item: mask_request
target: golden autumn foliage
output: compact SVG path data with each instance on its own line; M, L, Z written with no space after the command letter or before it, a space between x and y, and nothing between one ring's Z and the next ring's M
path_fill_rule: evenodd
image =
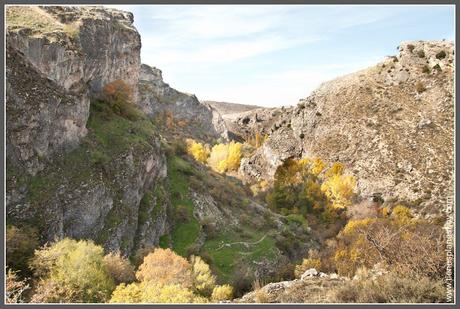
M186 139L187 151L189 155L193 156L194 159L202 163L206 163L208 158L210 154L210 150L207 146L192 139Z
M211 272L209 265L204 262L199 256L191 256L190 262L191 266L192 278L192 284L196 291L200 294L206 296L210 296L215 286L216 282L216 278Z
M445 235L440 226L428 221L411 219L407 217L409 210L404 207L396 211L402 213L402 219L393 213L391 217L373 218L367 218L359 220L350 220L338 237L339 243L332 257L339 275L352 276L359 267L372 268L376 263L380 263L392 270L410 275L426 276L436 278L442 274L446 262L442 255L445 248Z
M354 194L354 190L356 186L356 180L354 176L348 175L334 175L324 181L321 187L321 189L332 203L333 208L337 209L341 208L345 208L351 204L351 199Z
M231 300L233 297L233 289L230 285L226 284L225 285L221 285L215 286L212 292L211 299L214 302L218 302L226 300Z
M342 175L344 171L344 166L342 163L338 162L334 162L330 168L325 172L325 177L327 178L331 177L335 175Z
M217 144L212 147L210 155L208 161L208 165L217 172L222 173L228 171L236 171L239 167L242 155L242 144L237 142L232 141L227 144Z
M206 299L195 295L192 291L179 284L169 284L163 285L150 282L143 282L139 283L133 283L128 285L122 284L117 287L113 293L109 303L185 303L206 302Z
M156 248L153 252L147 255L136 273L136 277L139 281L150 282L161 285L170 284L179 284L185 287L191 287L191 281L190 264L184 257L179 256L169 249Z
M36 251L34 257L31 261L31 267L34 271L35 276L41 278L36 287L36 291L32 300L36 302L105 302L110 297L111 293L115 287L114 283L107 271L103 256L103 248L96 245L91 241L82 240L78 241L66 238L49 246Z
M391 216L395 218L398 222L406 224L410 222L412 219L413 218L411 213L410 209L406 207L401 205L396 205L398 206L394 207L391 213Z
M330 222L339 216L337 209L341 208L345 208L350 205L353 197L356 184L355 178L350 175L344 175L344 165L339 162L333 163L330 168L326 168L327 164L319 158L304 158L300 159L288 159L276 171L273 189L268 194L266 199L270 207L277 209L283 214L301 214L305 216L308 212L322 213L321 220Z
M192 256L189 262L168 249L157 248L151 253L146 256L136 275L139 282L132 283L127 285L123 283L117 286L110 300L111 303L207 303L215 290L215 286L216 280L209 267L199 256ZM224 292L229 288L220 291L220 297L226 297Z

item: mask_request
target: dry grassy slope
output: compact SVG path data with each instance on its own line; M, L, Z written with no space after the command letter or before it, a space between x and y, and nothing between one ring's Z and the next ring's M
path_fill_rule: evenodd
M252 158L244 161L240 171L252 181L273 175L280 157L299 156L318 156L328 161L341 161L358 179L358 191L363 198L380 191L386 201L405 201L427 213L435 213L441 210L446 198L453 195L453 136L454 132L453 65L454 53L453 44L449 42L418 42L402 42L397 57L389 57L375 66L322 84L310 97L300 100L297 107L286 111L280 118L287 121L272 132L268 141ZM439 59L443 50L446 54L443 59Z

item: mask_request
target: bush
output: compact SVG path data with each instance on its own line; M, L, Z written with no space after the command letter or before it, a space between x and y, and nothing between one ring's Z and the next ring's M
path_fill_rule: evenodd
M26 281L22 280L18 277L16 272L11 270L12 269L7 269L5 281L5 303L20 303L24 302L24 292L30 288Z
M26 274L29 272L28 267L28 263L29 259L33 256L35 250L38 246L38 238L36 229L28 227L19 228L15 226L7 226L6 233L6 263L8 267L15 270L19 270Z
M433 280L427 277L407 277L400 273L396 273L392 272L381 276L376 279L352 280L329 292L330 297L328 301L336 303L438 303L446 301L446 292L442 280Z
M126 258L123 258L119 252L115 253L110 253L104 256L104 262L107 269L108 274L114 281L116 285L123 283L129 283L135 280L134 268Z
M428 65L424 65L423 70L422 68L422 73L427 73L428 75L431 71L430 67Z
M291 214L287 216L286 217L289 223L294 223L299 225L305 230L309 229L308 228L308 224L306 218L299 214Z
M418 93L422 93L422 92L426 91L426 87L419 81L418 81L415 86L416 90Z
M143 283L133 283L128 285L122 284L118 286L113 293L109 303L183 303L202 302L205 300L194 295L193 292L179 284L175 284L159 285L160 284L141 282Z
M194 288L199 294L204 296L209 297L213 291L216 283L216 278L212 274L208 264L207 264L198 256L191 256L190 260L192 272L192 283Z
M132 101L132 90L130 86L126 84L123 80L116 80L112 82L105 85L102 92L102 99L110 108L112 112L127 119L135 121L141 118L141 114Z
M226 284L225 285L221 285L215 286L212 292L211 300L214 302L218 302L226 300L231 300L233 296L233 289L230 285Z
M321 268L321 260L317 258L309 258L307 259L303 259L302 264L298 265L296 265L295 270L295 276L298 278L300 278L308 269L313 268L320 272Z
M412 44L408 44L407 46L408 50L412 53L415 48L416 47Z
M191 282L190 264L184 257L179 256L169 249L156 248L153 252L147 255L136 273L136 278L140 281L150 282L161 285L170 284L179 284L190 288Z
M447 55L445 51L439 51L441 52L437 53L435 57L440 60L445 58Z
M188 206L181 205L177 205L175 209L175 219L179 222L183 222L181 223L187 222L190 220L189 215L189 211L187 207Z
M107 271L103 257L103 249L92 242L83 240L77 241L66 238L51 245L36 251L34 257L31 262L31 267L34 271L35 275L42 279L38 282L36 294L33 297L33 301L38 302L105 302L110 296L115 286Z
M446 263L443 253L446 247L445 235L440 226L421 219L410 218L405 208L400 208L389 218L379 218L350 221L339 235L339 243L336 250L333 254L333 259L339 274L352 277L358 267L372 268L376 263L381 263L390 270L402 273L430 277L435 279L444 276Z
M420 58L424 58L425 56L425 54L423 50L419 50L418 52L417 50L417 56Z

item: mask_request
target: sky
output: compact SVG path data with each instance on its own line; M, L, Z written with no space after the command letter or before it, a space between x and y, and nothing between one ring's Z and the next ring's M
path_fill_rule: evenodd
M396 55L399 42L410 40L455 40L455 6L395 5L391 6L373 5L197 5L118 5L113 7L134 13L134 26L142 36L141 62L162 69L164 80L177 90L194 94L201 100L212 100L272 107L294 105L325 81L374 65L388 55Z

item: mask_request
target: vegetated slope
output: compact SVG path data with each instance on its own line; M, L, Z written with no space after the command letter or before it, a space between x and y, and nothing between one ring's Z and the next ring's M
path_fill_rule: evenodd
M169 192L172 206L170 216L172 224L171 232L162 237L160 243L161 247L172 247L174 251L183 256L194 254L201 256L209 263L221 282L231 283L238 292L247 291L256 278L267 280L278 280L289 275L289 266L307 253L308 249L317 247L317 243L308 231L296 224L291 223L284 217L274 213L253 199L250 190L242 185L241 181L215 172L180 152L168 149L168 181L167 192ZM297 249L289 248L288 243Z
M7 223L27 230L30 226L37 230L40 244L67 237L93 240L109 251L121 251L122 255L136 257L157 246L170 247L182 255L199 254L206 258L221 282L230 282L238 286L239 291L249 290L253 278L283 278L290 272L283 267L301 258L309 248L318 245L304 228L273 213L252 198L252 193L236 179L231 179L195 162L179 146L187 136L214 144L218 139L226 140L226 126L218 112L192 95L181 93L164 83L159 70L139 63L140 36L132 25L133 17L130 13L96 7L51 7L8 7L7 15ZM292 250L287 244L296 245Z
M270 111L265 111L267 121L257 122L254 113L236 121L242 131L263 130L270 136L252 157L242 161L240 172L248 182L272 179L277 167L288 157L319 157L328 161L339 161L345 164L347 170L355 175L358 180L359 195L363 198L379 195L388 203L402 202L417 209L420 214L441 213L446 199L453 196L453 159L454 101L453 96L454 48L451 42L414 41L401 43L398 56L389 57L373 67L329 81L323 84L307 98L300 100L298 105L277 114Z

